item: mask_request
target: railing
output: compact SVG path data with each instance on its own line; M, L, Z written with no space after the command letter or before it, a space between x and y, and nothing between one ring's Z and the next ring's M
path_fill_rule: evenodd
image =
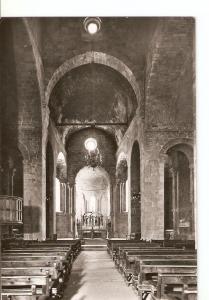
M101 215L103 214L97 213L93 213L89 212L91 213L86 213L79 219L77 219L77 228L82 230L95 229L99 229L103 230L107 228L108 221L108 217Z
M23 212L22 214L23 203L23 199L19 197L13 196L4 195L0 195L0 220L1 224L17 224L17 223L21 224L22 222L22 218Z

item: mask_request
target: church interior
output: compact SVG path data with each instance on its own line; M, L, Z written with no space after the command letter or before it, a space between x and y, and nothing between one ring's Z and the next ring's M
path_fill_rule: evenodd
M148 299L156 300L165 299L197 300L197 270L195 162L195 20L189 17L48 17L26 18L4 18L0 20L0 215L1 247L1 299L33 300L40 299L105 300Z

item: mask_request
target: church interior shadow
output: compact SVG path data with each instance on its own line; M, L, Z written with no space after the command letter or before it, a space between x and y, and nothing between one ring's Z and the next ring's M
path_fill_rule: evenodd
M79 291L81 287L85 284L84 277L85 273L84 272L84 268L80 267L79 269L73 270L72 270L68 280L65 285L65 287L63 297L62 299L65 300L69 300L74 299L73 297L77 295L77 297L75 297L75 300L84 300L86 299L86 295L79 295Z

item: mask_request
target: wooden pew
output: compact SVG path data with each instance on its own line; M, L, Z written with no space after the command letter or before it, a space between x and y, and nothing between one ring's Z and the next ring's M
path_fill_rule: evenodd
M167 255L165 256L164 254L158 255L152 255L154 254L149 255L145 255L141 254L143 255L138 255L133 261L131 257L131 262L128 261L128 256L126 262L120 269L128 283L131 283L132 277L135 275L140 273L140 265L144 262L150 262L148 261L154 262L163 261L169 263L167 262L174 261L182 261L183 265L185 260L186 264L189 261L195 263L197 262L197 258L195 256L191 255L176 254L174 255Z
M133 274L134 274L134 270L139 273L138 266L140 260L145 259L151 259L149 260L158 259L168 259L168 260L173 258L177 259L181 258L182 259L196 259L196 252L194 251L178 249L169 249L162 248L158 249L146 249L142 249L133 251L128 251L125 249L122 256L119 261L119 269L123 274L129 283L130 282Z
M151 291L152 299L155 300L167 299L173 297L177 296L179 298L177 299L185 300L189 300L189 295L193 295L195 296L191 298L193 299L197 299L197 275L193 274L186 274L177 273L173 274L158 274L157 285L156 289L155 289Z
M59 271L53 266L42 266L40 267L28 265L28 266L23 267L19 267L15 266L15 268L13 267L2 267L1 270L1 275L4 276L16 276L17 274L22 276L30 274L31 275L44 275L48 274L52 279L57 279L59 275Z
M7 244L7 246L3 248L8 249L21 248L21 249L25 247L30 248L37 248L39 249L43 247L70 247L74 254L74 256L77 256L81 250L81 241L79 240L56 240L58 241L52 240L43 241L31 240L16 240L18 241L13 241Z
M48 253L55 254L53 253L60 254L65 253L66 257L66 259L70 259L72 263L73 260L76 256L75 252L72 248L71 246L66 247L54 246L48 245L50 246L44 245L43 247L43 245L39 247L29 247L15 248L7 250L4 250L3 254L20 254L25 253L23 254L33 255L33 253L40 254L38 253L43 253L50 254Z
M80 253L81 249L81 241L79 240L71 240L63 241L57 240L59 241L44 241L40 242L36 241L30 241L32 242L25 241L22 245L20 249L25 248L29 249L29 248L33 249L37 248L38 249L47 248L45 247L55 248L59 248L64 247L62 248L67 248L71 249L73 258L74 258ZM11 249L14 249L14 246L13 248ZM15 248L19 248L17 247L15 247Z
M43 296L48 296L50 295L50 291L49 276L47 275L38 275L26 276L17 275L13 276L1 276L2 292L1 291L2 299L7 299L17 299L21 300L26 296L31 300L35 300L40 296L45 295Z
M136 259L137 261L137 257L141 255L149 255L150 257L158 255L163 255L169 257L169 255L171 256L179 254L180 255L184 255L189 256L187 255L195 256L196 254L193 250L173 249L157 248L159 249L137 249L129 251L130 250L124 249L124 251L121 251L121 256L119 257L118 258L116 262L119 266L119 267L123 267L125 265L130 265L132 262L133 264Z
M140 267L140 272L137 277L137 279L133 277L133 283L136 288L137 288L138 294L142 300L143 293L152 292L155 290L156 283L156 277L160 274L168 273L169 274L189 274L196 275L197 267L195 263L195 265L191 263L187 264L180 264L173 262L161 262L161 264L153 262L153 263L148 262L150 263L143 262Z
M132 244L134 245L117 245L117 246L114 251L113 249L112 257L113 261L115 261L119 258L120 254L126 250L128 251L129 250L133 250L133 251L145 249L160 249L162 248L158 245L149 244L147 245L139 244L141 245L137 244Z
M67 264L68 269L70 269L72 262L72 258L73 260L71 249L68 247L64 248L56 247L54 248L50 246L51 247L40 248L42 249L26 248L9 250L5 250L2 255L3 260L8 260L8 258L11 260L18 260L19 257L37 257L37 259L42 256L46 258L47 261L51 260L53 256L54 257L58 257L58 258L61 262L65 261L64 262L65 267ZM47 258L50 257L50 259Z
M166 251L171 251L173 249L176 251L176 249L175 248L158 248L142 247L138 248L140 247L119 247L117 255L115 255L115 262L119 261L124 259L127 253L136 253L136 254L140 252L140 253L149 251L153 253L157 252L158 253ZM183 251L182 249L181 251Z
M5 249L2 255L2 263L3 269L2 276L8 279L10 277L14 279L14 282L19 280L20 276L31 278L35 276L42 278L43 274L47 274L49 278L50 286L49 295L50 293L52 297L53 292L59 296L61 296L61 290L63 287L63 283L69 273L71 267L72 261L76 256L79 252L81 247L81 242L77 240L73 241L56 242L52 241L48 242L41 242L23 243L18 247L10 249ZM33 295L31 293L31 287L27 287L25 291L25 296L27 293L30 300ZM17 295L15 296L14 293L19 294L19 287L13 291L12 299L19 296ZM4 293L9 293L6 289ZM22 282L22 286L24 286L24 282ZM24 296L22 294L19 299ZM39 289L39 293L41 293L40 288Z
M117 239L108 239L107 242L107 250L111 256L113 255L114 251L117 251L117 247L120 245L121 246L126 246L124 245L130 246L135 244L142 245L152 245L152 246L156 245L162 247L170 247L186 249L195 249L195 241L193 240L153 240L149 242L148 242L141 240L137 240Z
M123 242L125 241L121 242L116 242L112 243L110 248L108 248L108 250L110 254L114 261L115 254L116 256L119 248L120 247L125 247L127 248L134 247L138 248L149 247L159 248L161 244L153 243L142 242L130 241Z

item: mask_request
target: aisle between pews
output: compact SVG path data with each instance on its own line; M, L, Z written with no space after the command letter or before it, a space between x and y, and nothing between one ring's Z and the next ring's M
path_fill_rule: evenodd
M102 251L84 251L80 253L73 265L70 277L65 289L63 299L64 300L128 300L137 300L138 298L134 291L127 286L124 281L121 275L115 267L114 263L108 254L106 250Z

